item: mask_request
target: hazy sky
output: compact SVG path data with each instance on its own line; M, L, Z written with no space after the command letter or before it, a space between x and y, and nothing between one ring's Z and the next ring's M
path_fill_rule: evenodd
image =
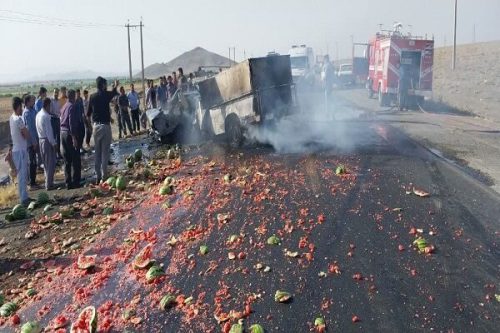
M396 20L410 26L414 34L434 36L438 45L452 43L453 0L235 0L150 0L146 1L108 0L63 1L58 0L0 0L0 42L1 48L0 81L21 77L74 70L87 70L128 73L128 66L126 29L117 25L124 25L129 18L132 23L138 23L142 15L145 26L144 33L145 65L157 62L164 62L198 45L227 57L229 46L236 47L236 58L241 61L245 51L247 56L258 56L274 50L280 53L286 53L292 44L307 44L313 46L316 54L322 54L329 50L330 55L335 58L337 44L341 58L350 54L351 34L357 42L363 42L376 32L381 22L387 30ZM472 43L475 28L477 41L500 40L500 0L459 0L459 18L458 43ZM138 29L131 32L133 65L134 73L140 69L140 53ZM63 26L52 26L55 22L77 22L83 27L75 27L68 23ZM42 24L19 22L28 20ZM89 22L97 26L88 28ZM24 13L37 16L20 15Z

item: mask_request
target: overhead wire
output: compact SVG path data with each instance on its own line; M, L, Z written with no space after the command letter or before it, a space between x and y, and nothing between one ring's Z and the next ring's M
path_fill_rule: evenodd
M68 27L83 28L93 28L116 27L123 27L123 25L117 24L100 23L92 22L88 22L70 19L59 18L41 15L39 15L23 12L10 10L0 9L0 21L34 24L50 26Z

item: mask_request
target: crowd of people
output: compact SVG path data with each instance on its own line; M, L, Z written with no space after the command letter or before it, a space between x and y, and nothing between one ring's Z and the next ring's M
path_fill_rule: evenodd
M86 183L82 176L81 154L91 153L91 138L93 137L95 154L94 159L95 183L107 179L112 139L111 123L114 121L111 116L110 104L114 107L120 138L139 133L142 126L145 130L147 123L146 113L141 111L140 97L132 83L128 92L116 80L109 91L106 79L99 76L96 80L96 92L90 95L88 90L69 89L65 87L55 88L49 98L47 88L41 86L36 97L29 94L11 99L13 112L9 120L11 139L11 144L6 158L17 179L19 197L22 204L29 204L28 186L33 190L42 187L36 182L37 169L44 168L44 188L49 191L54 189L54 175L58 164L64 163L65 188L72 189L81 187ZM166 109L177 90L188 91L194 87L193 74L187 78L180 67L177 72L161 77L159 86L155 86L153 80L148 80L146 92L146 109L157 108Z

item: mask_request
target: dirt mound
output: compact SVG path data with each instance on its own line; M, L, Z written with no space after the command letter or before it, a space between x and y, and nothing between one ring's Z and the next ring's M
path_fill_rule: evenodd
M472 112L482 117L495 121L500 122L500 110L497 109L500 102L500 96L498 92L500 89L500 64L498 60L500 57L500 41L493 42L469 44L457 46L457 63L455 71L451 71L452 47L437 48L435 52L434 67L434 99L438 100L464 111Z
M145 77L153 79L163 75L169 74L181 67L183 68L186 74L196 71L201 66L227 66L234 62L225 57L209 51L201 47L197 47L182 54L166 63L155 63L145 68ZM139 72L136 76L140 76Z

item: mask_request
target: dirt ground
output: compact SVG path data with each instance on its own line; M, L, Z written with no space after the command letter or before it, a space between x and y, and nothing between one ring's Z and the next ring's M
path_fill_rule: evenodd
M500 122L500 110L498 106L500 105L500 63L497 61L500 56L500 42L494 42L470 44L457 46L457 67L455 71L451 71L452 47L436 49L434 61L434 74L433 78L434 86L434 99L438 101L442 101L449 105L465 111L470 111L481 117L496 122Z

